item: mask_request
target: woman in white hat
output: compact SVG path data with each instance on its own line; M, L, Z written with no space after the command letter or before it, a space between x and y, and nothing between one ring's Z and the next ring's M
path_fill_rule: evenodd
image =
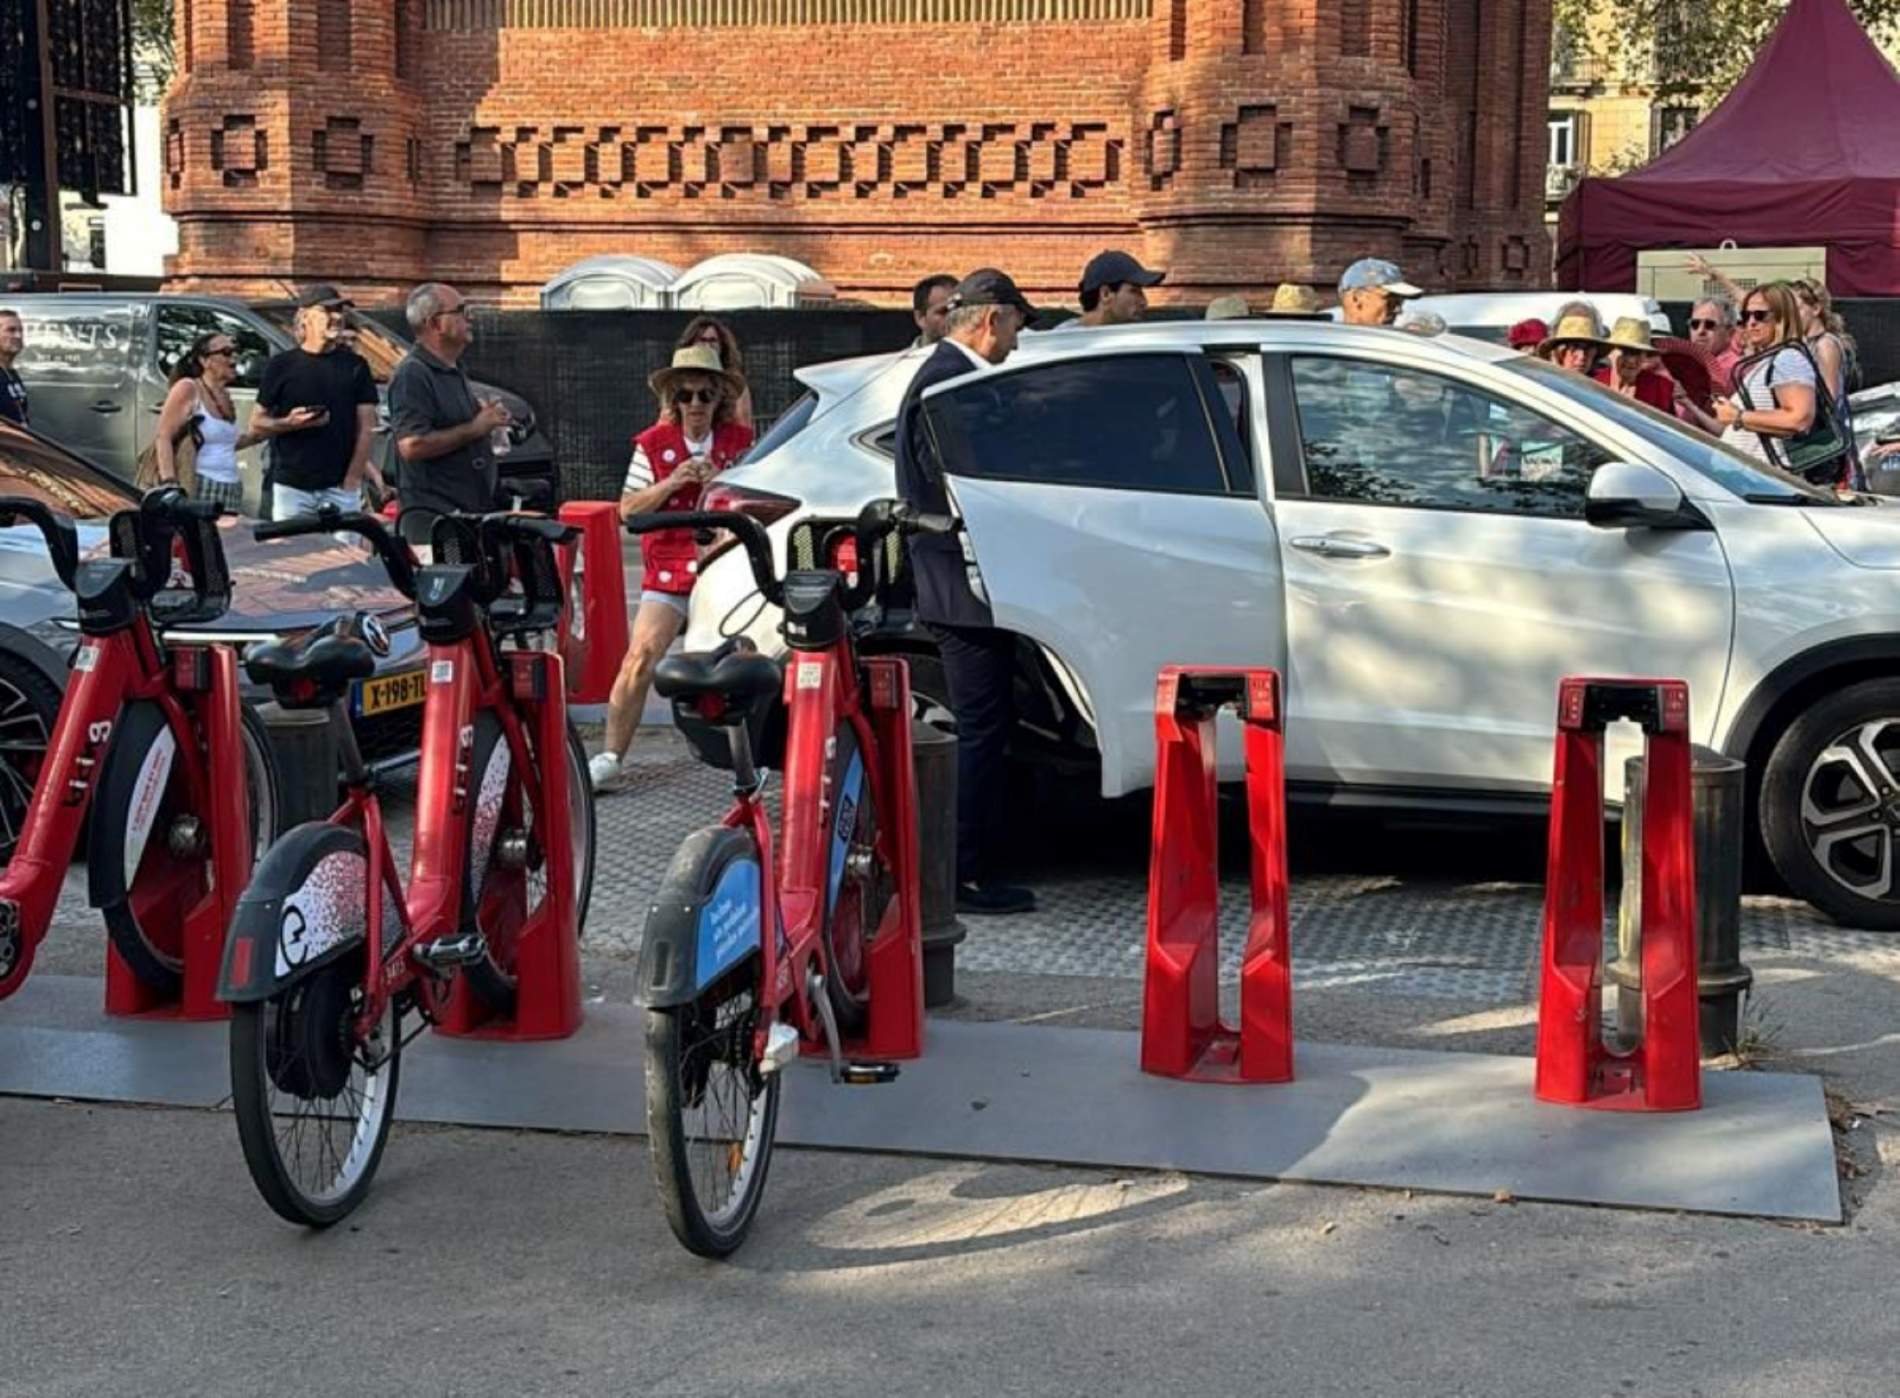
M752 444L754 432L736 420L736 408L747 390L743 377L724 368L718 349L695 342L675 350L670 363L648 379L659 404L659 421L637 436L619 507L622 518L664 511L686 511L698 507L702 488L716 473L735 463ZM643 582L640 603L634 617L630 645L610 697L604 748L589 764L594 790L612 789L621 779L622 763L644 704L654 668L687 623L689 596L697 576L698 550L692 530L676 529L642 535Z

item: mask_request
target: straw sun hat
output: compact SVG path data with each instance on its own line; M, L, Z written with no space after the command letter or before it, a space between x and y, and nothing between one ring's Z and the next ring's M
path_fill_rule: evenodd
M690 344L674 350L670 365L657 370L649 377L649 386L662 401L670 398L674 384L681 376L698 375L710 377L719 382L728 400L736 400L747 388L744 377L724 369L718 349L710 345Z

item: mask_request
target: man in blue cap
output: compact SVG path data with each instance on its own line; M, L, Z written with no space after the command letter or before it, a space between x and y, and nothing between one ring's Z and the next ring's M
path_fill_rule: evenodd
M1389 261L1375 258L1364 258L1352 263L1338 281L1343 324L1382 327L1394 325L1401 311L1405 300L1423 294L1420 288L1405 281L1398 267Z
M1147 308L1146 289L1161 284L1166 272L1147 269L1127 252L1112 250L1097 254L1086 266L1079 287L1082 316L1057 327L1063 331L1139 321L1145 317Z
M997 627L969 538L960 533L953 536L914 536L908 544L916 595L916 614L936 639L958 728L957 870L956 909L963 914L1004 915L1031 911L1036 903L1030 890L1003 884L996 878L1007 796L1006 750L1015 722L1014 692L1016 636ZM919 408L925 389L1004 361L1016 347L1018 334L1037 314L1009 276L994 268L983 268L962 279L949 297L946 334L914 376L898 413L895 448L897 494L925 511L952 512L942 472Z

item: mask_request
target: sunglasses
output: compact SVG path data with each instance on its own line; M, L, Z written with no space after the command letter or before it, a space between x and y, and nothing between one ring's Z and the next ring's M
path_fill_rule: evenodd
M1699 330L1716 330L1722 328L1723 322L1713 319L1702 319L1692 318L1689 322L1689 326L1692 331Z
M206 358L217 357L235 357L237 352L235 347L231 346L209 348L204 352Z
M1742 318L1745 323L1756 324L1771 322L1777 319L1772 311L1765 309L1750 309L1743 312Z
M672 403L677 406L692 404L713 404L719 401L719 392L715 389L677 390L672 396Z

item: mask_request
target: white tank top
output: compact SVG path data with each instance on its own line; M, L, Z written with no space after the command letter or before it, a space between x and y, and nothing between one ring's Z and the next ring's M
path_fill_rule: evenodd
M236 423L226 421L213 413L201 390L199 394L200 414L199 430L201 439L195 462L196 473L201 477L222 483L236 483L239 478L236 448L240 433Z

